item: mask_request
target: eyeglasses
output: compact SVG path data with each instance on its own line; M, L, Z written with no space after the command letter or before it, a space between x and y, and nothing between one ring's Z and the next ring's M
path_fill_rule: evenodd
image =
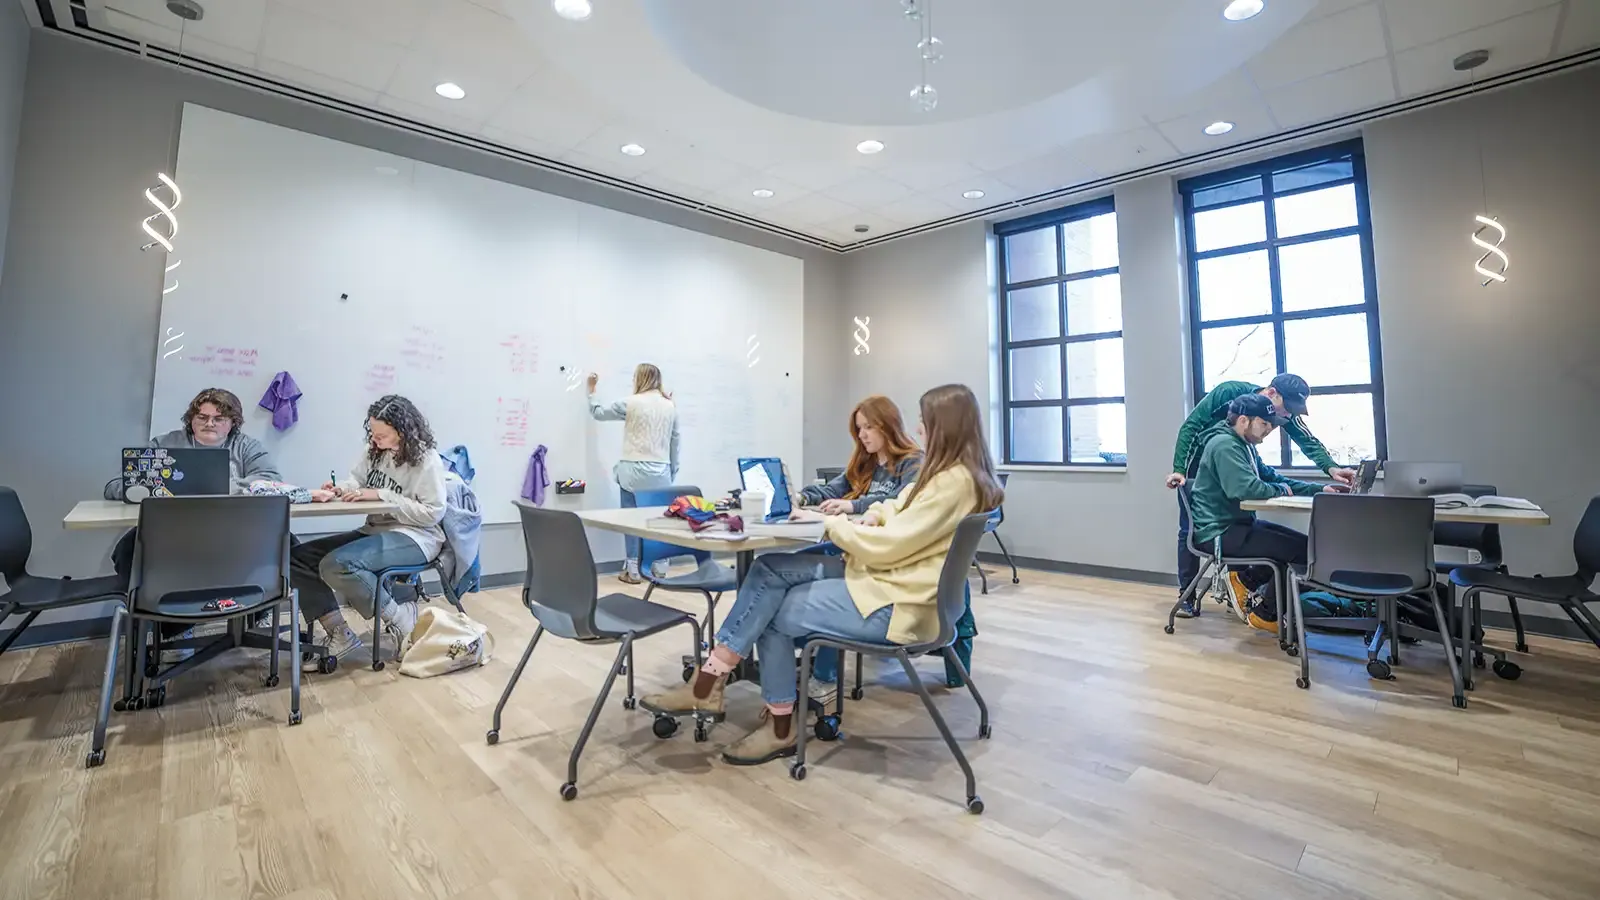
M202 414L197 414L192 417L192 423L198 425L209 425L211 424L220 425L225 422L231 422L230 416L225 415L209 416Z

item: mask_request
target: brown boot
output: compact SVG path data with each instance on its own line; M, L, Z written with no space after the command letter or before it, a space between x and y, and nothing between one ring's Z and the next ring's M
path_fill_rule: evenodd
M764 709L761 714L762 722L757 729L724 750L723 759L731 765L746 766L760 765L777 759L796 755L796 717L792 715L783 717L773 716L769 710ZM777 736L780 719L787 719L787 734L783 737Z
M724 694L727 678L723 676L715 677L707 696L703 698L696 697L693 690L696 682L705 674L697 671L695 679L688 683L676 686L666 691L640 697L639 705L646 710L659 715L682 717L694 715L713 721L721 721L724 711Z

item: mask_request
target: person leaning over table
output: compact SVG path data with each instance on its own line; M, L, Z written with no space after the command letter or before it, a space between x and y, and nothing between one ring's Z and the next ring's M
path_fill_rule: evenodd
M1221 425L1208 431L1192 477L1191 492L1196 546L1208 546L1219 538L1223 557L1248 557L1272 559L1285 565L1303 565L1307 563L1308 538L1304 533L1275 523L1259 521L1255 513L1242 509L1242 501L1345 491L1343 484L1322 485L1286 478L1262 461L1256 448L1289 419L1280 415L1269 398L1248 392L1230 401ZM1273 584L1272 570L1264 566L1252 566L1229 572L1232 607L1239 618L1258 630L1276 631L1276 598L1267 588Z
M1356 471L1338 464L1307 427L1302 417L1307 415L1307 399L1312 389L1301 376L1286 373L1275 376L1265 388L1242 380L1223 382L1206 394L1188 416L1178 432L1171 473L1166 478L1167 487L1175 490L1191 478L1212 429L1222 427L1232 401L1242 396L1259 395L1268 400L1290 439L1317 467L1339 483L1353 486ZM1190 525L1180 503L1180 519L1177 538L1178 570L1178 590L1183 591L1199 572L1199 559L1188 551L1187 542ZM1194 617L1199 602L1192 596L1178 612L1181 617Z

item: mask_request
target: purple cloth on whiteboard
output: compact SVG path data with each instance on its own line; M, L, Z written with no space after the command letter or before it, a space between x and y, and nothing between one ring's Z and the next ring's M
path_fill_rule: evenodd
M531 454L520 496L538 506L542 506L550 482L546 464L547 446L541 444Z
M299 420L297 406L302 394L291 374L286 371L280 371L273 378L267 390L259 401L258 406L272 411L274 429L284 431Z

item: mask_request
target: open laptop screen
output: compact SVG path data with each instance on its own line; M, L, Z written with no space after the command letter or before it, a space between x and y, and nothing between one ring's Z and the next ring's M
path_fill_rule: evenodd
M768 510L770 519L789 516L792 508L789 488L781 460L777 458L741 458L738 462L742 490L746 492L755 491L765 492L769 498Z

